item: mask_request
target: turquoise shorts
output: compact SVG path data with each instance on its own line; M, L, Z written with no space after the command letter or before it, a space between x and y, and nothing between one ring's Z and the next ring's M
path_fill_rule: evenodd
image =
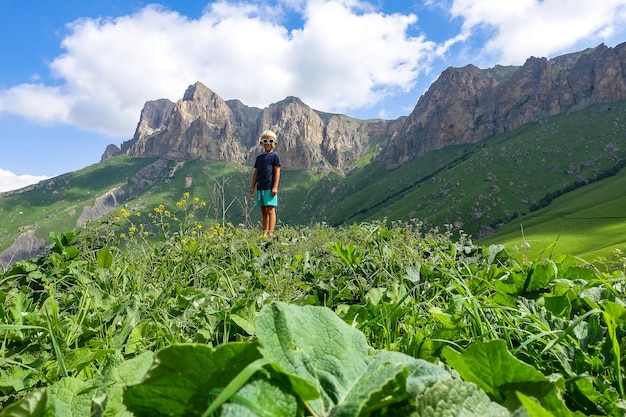
M271 190L256 190L256 206L278 206L278 195L271 196Z

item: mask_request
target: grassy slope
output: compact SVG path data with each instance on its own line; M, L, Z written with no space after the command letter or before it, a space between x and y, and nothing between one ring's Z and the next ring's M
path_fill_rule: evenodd
M398 220L419 219L432 226L453 224L476 237L480 226L503 224L528 213L547 196L561 194L578 183L593 180L626 159L625 132L626 102L593 106L575 114L556 116L474 144L448 147L428 154L394 170L386 170L382 164L369 161L371 155L364 159L352 173L343 176L337 173L315 174L304 170L294 171L283 170L278 218L279 224L307 224L326 222L333 225L381 219ZM153 160L119 156L56 179L53 187L39 187L18 196L0 198L0 215L4 216L0 229L0 250L5 249L21 231L37 227L39 237L47 238L50 231L65 231L73 229L84 207L93 204L94 198L122 183ZM246 221L257 224L260 219L259 211L246 196L252 171L250 167L231 164L190 161L178 169L172 177L159 183L126 204L136 210L150 210L160 204L172 206L187 191L205 201L217 219L222 215L217 199L222 185L228 210L227 219L236 224ZM620 185L616 185L616 191L606 192L596 199L591 198L595 193L578 197L585 206L585 212L571 214L568 220L584 216L583 242L588 241L587 235L597 233L602 226L610 230L623 230L623 220L603 214L614 195L619 195ZM539 235L540 226L546 234L544 241L531 242L533 250L552 243L560 230L559 248L571 249L571 253L590 255L605 254L600 243L565 245L565 237L579 229L561 225L562 219L553 214L554 225L543 222L535 229L528 229L526 238ZM519 223L515 223L484 242L515 242L515 236L519 237ZM530 228L539 211L523 219L524 228ZM620 211L618 200L611 210ZM614 232L616 244L621 233ZM189 176L193 179L190 187L187 183ZM611 183L616 177L602 182ZM611 241L603 246L612 247Z
M476 237L481 226L503 224L531 211L534 206L546 204L545 196L553 196L574 188L579 184L597 179L616 167L626 159L626 146L622 146L625 135L623 122L626 118L626 102L612 103L610 112L605 104L593 106L579 113L554 117L539 123L529 124L508 133L484 140L472 145L445 148L428 154L396 170L384 172L374 165L374 175L368 176L368 167L353 175L365 180L371 180L371 184L355 192L347 192L337 199L336 210L327 212L333 224L345 221L366 221L382 217L404 220L415 218L424 220L433 225L454 224ZM350 179L354 183L359 183L358 179Z
M0 214L3 220L0 224L0 251L6 249L21 232L36 228L38 237L49 240L49 232L64 232L72 230L77 226L77 221L86 206L93 206L95 198L120 185L128 192L128 179L141 169L153 162L155 158L131 158L121 155L62 176L57 177L51 182L40 183L31 190L16 195L0 198ZM135 211L150 211L162 203L171 209L186 191L207 203L208 217L221 219L223 207L227 209L226 219L236 224L245 222L247 211L249 223L256 224L260 219L259 209L254 207L254 201L247 196L253 168L236 164L190 161L178 167L170 178L157 182L145 192L128 200L125 205ZM305 170L297 171L284 171L281 189L281 203L279 221L288 224L307 223L308 213L316 211L306 203L319 177ZM225 203L222 207L222 195ZM177 163L171 162L173 168Z
M391 215L389 208L400 200L407 198L419 205L421 190L432 180L435 175L465 156L468 146L460 146L432 152L426 157L415 160L397 169L390 171L386 170L382 164L375 162L354 172L346 178L342 188L333 205L325 214L331 224L369 220L386 216L392 219L405 219L412 216L412 209L408 207L406 212ZM417 194L416 198L411 197L412 192Z
M626 251L626 182L626 167L616 175L582 187L555 199L550 205L507 224L494 235L478 241L480 245L503 244L512 254L521 258L525 255L524 242L529 244L527 256L531 259L552 254L572 254L591 261L599 257L606 257L617 248Z
M110 160L103 164L95 164L78 171L56 177L50 182L42 182L29 191L16 195L0 198L0 215L2 219L0 226L0 250L5 250L21 232L31 229L37 229L37 235L41 238L47 239L50 232L62 232L71 230L76 227L76 223L85 206L92 206L96 197L101 195L118 185L126 183L127 179L143 167L153 161L153 159L134 159L121 156Z

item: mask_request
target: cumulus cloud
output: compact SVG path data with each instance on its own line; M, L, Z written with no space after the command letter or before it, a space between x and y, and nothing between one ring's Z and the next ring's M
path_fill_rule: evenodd
M418 32L421 17L414 13L383 13L374 0L275 0L269 3L257 0L220 0L209 3L200 17L193 19L158 5L149 5L133 14L111 18L82 18L68 24L68 31L61 44L63 52L50 61L51 83L41 79L0 90L0 111L18 115L39 123L66 123L90 131L118 137L130 137L135 129L141 109L146 101L162 98L179 99L189 85L199 80L225 99L238 99L250 106L264 107L288 96L297 96L314 108L322 111L348 113L369 108L410 91L416 96L406 101L413 105L421 93L412 90L436 64L441 68L450 65L522 64L529 56L550 56L571 51L584 40L587 48L591 39L598 43L614 40L626 33L626 0L603 0L595 3L585 0L447 0L443 2L423 1L424 8L444 8L451 24L448 38L433 43L431 34ZM453 51L465 51L464 59L445 56Z
M7 170L0 169L0 192L14 190L25 187L29 185L37 183L42 180L49 178L45 176L21 175L17 175Z
M140 109L146 101L160 98L179 99L189 85L199 80L225 99L238 98L247 105L263 107L289 96L297 96L318 110L343 112L372 105L392 95L409 90L430 63L435 45L423 36L408 36L408 29L418 20L414 14L385 14L375 9L370 3L356 0L289 0L268 5L223 0L210 3L199 19L192 19L157 5L150 5L134 14L108 19L81 18L68 25L69 32L62 42L63 53L50 63L51 74L59 81L54 87L41 84L23 84L0 92L0 111L9 112L40 122L72 124L84 129L117 136L131 136L136 125ZM286 8L290 8L289 13L301 13L302 27L289 29L281 19L286 15Z
M463 19L463 31L468 38L482 32L482 36L487 36L482 49L482 59L494 63L520 65L530 56L549 57L568 52L580 45L588 45L590 40L599 43L612 41L625 34L626 20L626 0L605 0L599 1L577 0L521 0L511 1L489 0L453 0L450 11L452 16Z

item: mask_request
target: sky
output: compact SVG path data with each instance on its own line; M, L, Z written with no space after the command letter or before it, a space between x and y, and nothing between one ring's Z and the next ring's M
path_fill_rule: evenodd
M164 97L174 102L181 99L187 87L199 81L226 100L238 99L246 105L262 108L293 95L316 110L344 114L361 119L378 118L393 119L410 114L420 97L444 69L472 64L484 69L499 65L522 65L531 56L549 58L603 44L612 47L626 41L626 0L219 0L164 0L156 2L136 0L0 0L0 192L15 189L98 163L108 143L119 145L133 136L144 103Z

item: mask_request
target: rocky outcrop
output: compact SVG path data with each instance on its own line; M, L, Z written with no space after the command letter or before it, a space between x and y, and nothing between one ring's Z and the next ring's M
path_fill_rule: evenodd
M147 102L141 112L139 121L133 139L136 142L156 134L166 129L168 119L175 105L176 104L167 99L160 99ZM122 145L122 151L126 153L127 149Z
M88 206L84 207L82 212L77 221L77 226L82 226L90 221L96 220L103 216L122 204L126 201L126 196L124 191L121 187L117 187L103 195L96 198L93 206Z
M312 109L296 97L289 97L264 109L249 107L237 100L226 101L199 82L189 87L182 100L174 103L164 99L146 103L133 139L122 144L121 151L134 156L157 156L179 160L201 159L251 164L258 151L258 134L266 129L275 130L279 137L278 152L284 167L295 169L325 170L330 169L347 172L378 143L383 145L375 157L389 168L398 167L430 151L452 145L470 143L561 113L580 110L591 104L626 99L626 43L611 49L603 45L580 52L550 59L530 57L522 67L498 66L488 69L480 69L472 65L446 69L419 100L410 115L396 120L358 120L341 115L322 113Z
M161 158L139 170L136 174L129 178L128 183L130 187L130 197L133 197L142 193L156 183L162 181L167 181L175 174L178 169L184 166L185 161L179 161L166 158Z
M40 238L35 234L35 230L28 230L17 238L10 247L1 253L0 254L0 271L3 271L15 263L21 260L27 260L32 259L44 253L46 246L45 240Z
M612 48L601 45L592 49L551 59L530 57L522 67L496 67L484 70L471 65L461 68L447 68L417 103L413 111L400 126L397 132L377 158L385 162L389 168L397 167L432 150L455 144L473 143L485 138L514 129L526 123L536 121L561 113L580 110L593 103L626 100L626 43Z
M118 155L122 153L121 149L116 145L113 144L109 144L106 148L101 158L100 162L102 162L114 156Z
M311 169L317 171L331 169L346 171L352 169L354 163L369 150L373 139L390 135L397 123L383 120L361 121L344 116L317 112L295 97L289 97L264 109L249 107L237 100L225 101L201 83L197 82L188 88L182 100L174 104L166 100L146 103L133 139L122 144L121 151L132 156L157 156L174 160L203 160L253 164L255 156L262 151L258 144L258 137L263 130L271 129L278 133L279 146L277 150L281 157L281 164L288 169Z
M322 153L321 145L324 139L324 123L318 113L306 105L299 99L295 97L289 97L282 101L271 105L263 111L260 117L259 126L265 126L278 134L278 146L277 151L280 155L282 166L287 169L328 169L330 165ZM263 150L256 143L255 148L249 149L247 161L252 164L255 156Z
M239 142L234 138L235 124L233 113L226 103L216 94L200 83L196 83L188 88L183 97L171 108L170 113L166 114L169 107L166 102L152 103L147 104L142 113L153 117L142 118L132 141L123 147L127 154L138 156L156 156L184 160L193 160L197 159L244 163L244 150Z

